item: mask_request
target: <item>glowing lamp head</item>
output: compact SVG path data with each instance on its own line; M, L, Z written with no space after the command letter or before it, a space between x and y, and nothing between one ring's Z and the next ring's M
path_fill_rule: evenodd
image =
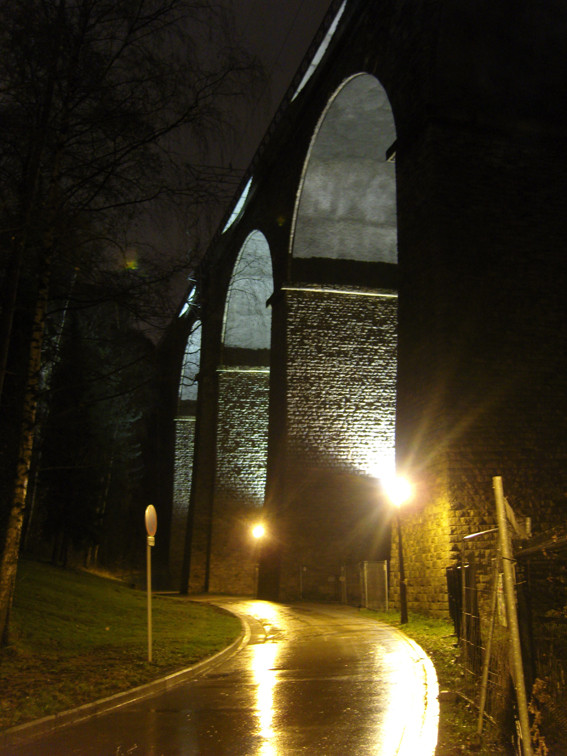
M265 529L263 525L261 524L256 524L252 529L252 534L255 539L261 539L265 534Z
M410 482L406 478L396 476L384 482L384 489L389 499L395 506L400 507L412 497L413 493L413 488Z

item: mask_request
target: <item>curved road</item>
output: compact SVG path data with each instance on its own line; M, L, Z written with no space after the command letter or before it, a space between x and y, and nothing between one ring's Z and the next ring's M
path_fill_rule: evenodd
M148 697L63 729L28 744L3 752L21 756L66 756L71 754L105 756L193 756L287 756L293 754L326 755L433 756L437 735L437 681L432 665L418 646L393 629L361 616L357 609L336 605L306 604L284 605L261 601L221 598L213 602L242 616L247 627L245 643L239 653L217 665L205 667L200 676L157 696Z

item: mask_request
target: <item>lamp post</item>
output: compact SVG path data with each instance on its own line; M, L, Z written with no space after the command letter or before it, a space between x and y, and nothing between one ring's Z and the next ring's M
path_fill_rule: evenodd
M148 651L148 662L152 662L152 595L151 572L151 549L155 544L155 536L157 529L157 516L156 511L153 505L149 505L145 511L145 520L147 535L147 547L146 551L147 555L147 629Z
M404 563L401 520L401 506L410 499L413 493L412 485L404 478L396 477L391 480L386 482L385 489L389 499L396 508L397 533L398 537L398 551L399 571L400 593L400 621L402 625L408 623L407 589Z
M264 537L266 533L265 527L262 523L258 523L251 527L251 533L253 538L259 543ZM259 573L259 564L256 560L255 571L255 590L256 598L258 595Z

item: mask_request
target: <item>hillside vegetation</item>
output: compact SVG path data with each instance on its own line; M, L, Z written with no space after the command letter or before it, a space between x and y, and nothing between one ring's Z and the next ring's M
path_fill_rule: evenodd
M209 605L195 603L179 596L153 596L152 605L153 630L152 663L147 662L147 614L146 593L129 587L121 582L85 572L66 570L43 563L21 560L12 617L10 645L0 653L0 728L5 728L93 701L144 683L195 663L227 646L238 637L242 627L238 619Z

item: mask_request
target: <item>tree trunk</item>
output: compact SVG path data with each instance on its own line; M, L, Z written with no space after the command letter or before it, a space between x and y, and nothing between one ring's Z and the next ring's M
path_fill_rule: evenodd
M0 322L0 399L2 395L7 366L9 349L21 273L28 241L28 233L35 211L42 160L46 142L54 92L57 79L58 64L60 56L62 28L66 7L65 0L61 0L58 7L56 28L57 32L51 40L51 65L40 109L41 121L38 125L32 145L32 151L29 162L29 172L24 178L24 190L22 227L13 238L14 248L5 283L5 294ZM0 586L0 596L4 595Z
M41 365L42 346L44 333L49 288L50 268L50 255L44 261L39 283L30 346L26 386L23 407L18 458L11 507L0 565L0 643L5 646L8 642L9 618L13 598L26 501L26 497L32 456L38 398L38 388Z
M21 242L16 242L7 272L3 294L3 302L2 313L0 319L0 401L2 396L8 361L8 357L13 324L13 320L16 308L17 295L19 287L19 283L22 266L23 252L23 246Z

